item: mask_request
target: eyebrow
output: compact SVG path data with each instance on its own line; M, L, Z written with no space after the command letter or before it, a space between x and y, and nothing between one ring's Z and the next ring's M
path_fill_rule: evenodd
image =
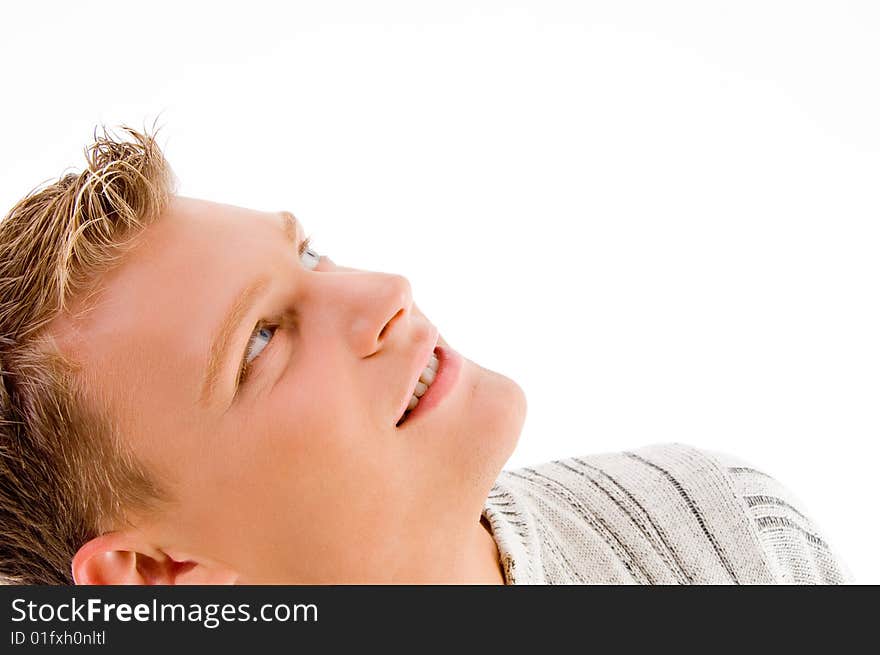
M224 319L210 343L200 399L202 406L208 406L216 393L223 372L229 359L232 355L231 349L234 344L234 337L239 327L256 302L263 294L269 285L271 278L267 276L261 276L249 284L237 294ZM282 222L282 231L287 240L296 244L298 231L296 217L288 211L279 212Z

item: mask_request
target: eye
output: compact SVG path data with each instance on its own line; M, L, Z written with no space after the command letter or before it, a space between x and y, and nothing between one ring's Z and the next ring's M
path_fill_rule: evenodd
M299 247L299 254L301 258L304 254L308 254L312 262L311 264L306 266L309 270L316 268L320 260L320 255L315 250L310 247L312 237L309 236L303 240Z
M240 368L238 379L238 386L242 385L247 379L254 362L268 345L280 325L267 321L261 320L256 326L248 343L245 355ZM298 249L300 258L306 257L305 267L309 270L313 269L319 264L321 256L310 246L312 237L310 236L303 240Z

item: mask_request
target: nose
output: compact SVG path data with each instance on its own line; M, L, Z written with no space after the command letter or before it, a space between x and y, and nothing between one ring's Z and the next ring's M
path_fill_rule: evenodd
M322 288L320 292L325 308L332 312L337 326L341 325L345 337L354 353L361 358L369 357L381 349L388 340L405 338L404 326L411 319L413 303L411 285L406 277L397 274L363 271L336 266L331 274L318 275L313 278Z

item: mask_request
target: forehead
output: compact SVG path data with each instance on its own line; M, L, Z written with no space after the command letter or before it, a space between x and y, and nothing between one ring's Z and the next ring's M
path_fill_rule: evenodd
M124 256L119 265L100 280L99 289L86 304L72 303L69 314L60 317L49 329L58 347L83 365L84 374L100 388L92 389L124 411L152 422L163 416L180 420L195 414L210 340L236 292L266 269L267 248L280 247L282 223L277 213L263 212L199 200L175 197L166 212L140 234L137 245Z

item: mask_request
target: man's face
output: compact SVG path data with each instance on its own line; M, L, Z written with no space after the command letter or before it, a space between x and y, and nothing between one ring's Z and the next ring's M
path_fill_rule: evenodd
M472 529L490 487L515 446L527 409L522 389L511 380L463 358L453 384L434 403L397 426L415 384L435 345L446 346L432 323L414 305L408 281L402 276L344 268L326 257L297 253L305 229L286 222L282 213L256 211L177 196L118 268L104 278L97 307L77 319L67 317L56 335L59 347L81 361L99 393L122 418L127 438L142 461L171 483L177 502L160 519L139 525L144 537L159 548L221 563L238 572L242 583L298 583L369 582L416 575L423 560ZM216 377L209 376L212 345L232 310L240 310L222 347L215 352ZM237 385L242 359L252 362L244 383ZM237 302L243 290L256 285L250 302Z

